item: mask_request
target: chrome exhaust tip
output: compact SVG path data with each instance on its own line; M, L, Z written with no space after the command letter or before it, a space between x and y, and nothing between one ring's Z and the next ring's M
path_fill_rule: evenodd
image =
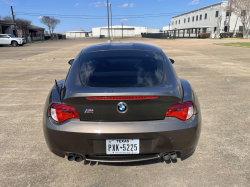
M169 153L172 160L173 158L173 160L177 159L177 153L175 152L171 152L173 153Z
M163 158L165 161L169 161L170 159L170 154L169 153L165 153L163 154Z
M68 161L74 161L75 159L75 154L71 153L68 155Z
M85 155L84 157L80 155L77 154L75 157L75 161L78 162L80 162L85 159Z

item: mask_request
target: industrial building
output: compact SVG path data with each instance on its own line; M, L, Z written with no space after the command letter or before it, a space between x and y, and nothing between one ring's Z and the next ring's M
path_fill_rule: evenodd
M160 29L149 28L145 27L133 26L128 26L117 25L110 27L111 38L112 37L116 37L125 36L123 37L130 36L141 36L141 33L156 33L160 32ZM92 36L95 37L100 37L101 35L105 37L108 37L108 26L104 26L106 27L98 27L92 28Z
M242 32L243 30L242 24L240 20L234 13L230 13L225 10L228 5L229 1L223 1L218 3L208 6L176 16L172 18L171 23L171 29L169 26L163 27L163 32L168 32L173 35L177 37L197 37L201 33L211 33L211 37L218 35L223 32L227 32L228 28L229 18L230 15L230 24L229 31L231 32L235 31L236 32Z
M66 38L80 38L89 37L89 33L92 33L89 31L78 31L74 30L76 31L68 31L64 32L66 33Z

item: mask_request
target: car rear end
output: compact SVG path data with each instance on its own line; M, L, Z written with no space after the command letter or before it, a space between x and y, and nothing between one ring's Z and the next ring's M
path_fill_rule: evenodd
M54 86L46 101L43 120L45 137L49 148L55 154L62 157L67 156L69 160L81 161L86 160L104 162L126 162L148 160L162 157L166 160L173 159L191 154L195 149L199 139L201 124L201 119L198 100L190 85L186 82L178 79L171 64L165 55L161 50L155 50L125 49L114 50L82 51L75 60L69 71L66 80L59 82L58 86Z

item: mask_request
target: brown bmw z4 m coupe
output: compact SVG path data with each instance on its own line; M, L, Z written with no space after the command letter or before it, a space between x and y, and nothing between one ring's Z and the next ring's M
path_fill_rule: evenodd
M75 161L79 162L85 160L103 162L128 162L148 160L157 158L169 161L179 158L185 158L191 155L195 150L199 139L201 128L201 113L198 99L189 82L178 77L172 65L175 61L168 58L160 48L151 45L136 43L106 43L88 47L82 50L75 59L69 61L70 67L66 78L55 83L46 100L43 116L43 127L45 139L50 150L56 155L62 157L67 157L69 161Z

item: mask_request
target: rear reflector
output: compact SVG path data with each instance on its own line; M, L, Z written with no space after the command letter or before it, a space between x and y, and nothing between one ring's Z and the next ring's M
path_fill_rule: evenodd
M79 118L79 116L75 109L75 108L72 107L67 105L57 104L53 104L51 107L50 112L52 119L58 122L62 122L68 119L73 118Z
M186 103L181 103L173 105L169 108L165 116L166 117L175 117L182 120L187 120L189 119L193 116L194 112L194 108L192 103L190 102L184 102Z
M152 99L156 99L159 97L155 96L123 96L121 97L88 97L85 99L92 100L137 100Z

